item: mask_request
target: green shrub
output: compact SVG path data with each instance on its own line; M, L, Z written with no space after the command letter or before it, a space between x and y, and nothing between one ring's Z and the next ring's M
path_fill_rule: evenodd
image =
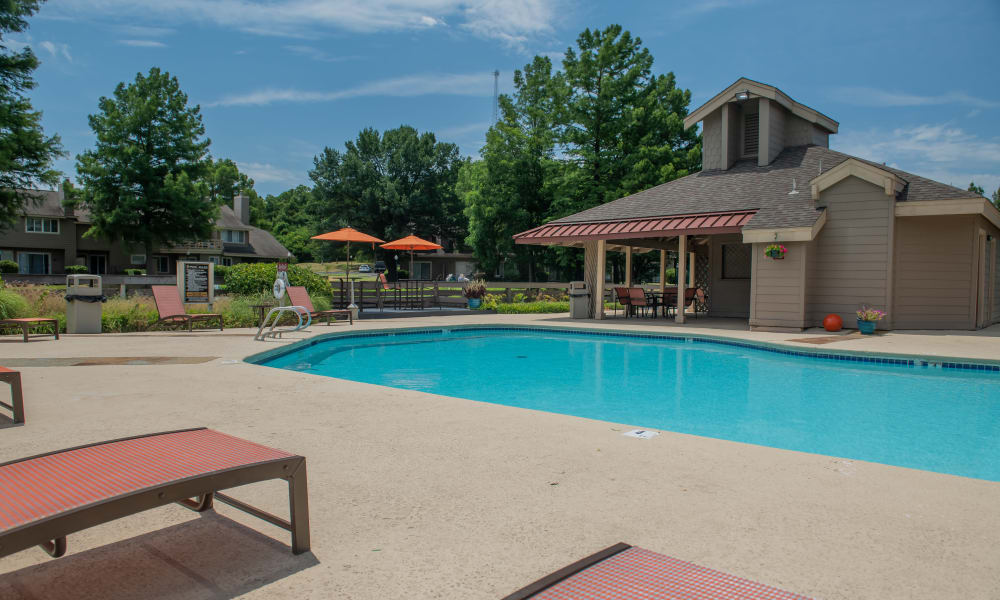
M84 265L67 265L64 270L66 274L88 274L88 267Z
M0 319L21 318L31 316L31 306L27 299L21 295L11 290L3 289L0 292Z
M569 302L552 302L542 301L540 302L516 303L499 303L495 305L496 312L500 314L535 314L560 313L569 312Z
M236 295L255 295L270 291L276 276L277 270L275 263L240 263L229 268L226 275L226 286L229 293ZM290 284L294 286L304 286L313 298L314 304L319 296L327 297L331 295L330 285L325 278L297 265L288 265L288 279Z
M215 284L219 285L223 285L225 282L226 276L230 268L229 266L219 264L214 267Z
M18 265L15 261L11 260L0 260L0 273L18 273L19 269Z
M102 331L109 333L144 331L159 318L155 306L150 297L140 297L136 296L127 299L117 298L111 298L103 304L102 317Z
M141 276L146 274L145 269L131 268L124 270L124 273L129 276Z

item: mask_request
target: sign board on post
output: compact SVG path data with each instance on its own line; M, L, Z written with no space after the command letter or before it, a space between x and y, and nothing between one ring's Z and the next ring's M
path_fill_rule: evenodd
M178 261L178 287L184 303L205 303L211 305L214 301L214 264L210 262Z

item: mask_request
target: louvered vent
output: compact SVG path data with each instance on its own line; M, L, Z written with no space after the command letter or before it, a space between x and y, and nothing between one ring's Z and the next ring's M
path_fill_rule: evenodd
M743 154L749 156L757 155L758 151L759 133L759 113L747 113L744 118L744 149Z

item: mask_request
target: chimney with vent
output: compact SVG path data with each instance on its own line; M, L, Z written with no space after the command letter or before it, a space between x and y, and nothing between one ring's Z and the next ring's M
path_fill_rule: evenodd
M241 194L234 196L233 202L233 210L236 216L240 220L243 225L249 225L250 219L250 210L249 206L250 198L246 195Z

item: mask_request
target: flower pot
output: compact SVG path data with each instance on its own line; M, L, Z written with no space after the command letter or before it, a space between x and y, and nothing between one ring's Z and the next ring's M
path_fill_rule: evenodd
M478 309L481 304L481 298L467 298L469 309Z
M877 322L873 321L868 321L858 320L857 322L858 328L861 333L865 335L869 335L874 334Z

